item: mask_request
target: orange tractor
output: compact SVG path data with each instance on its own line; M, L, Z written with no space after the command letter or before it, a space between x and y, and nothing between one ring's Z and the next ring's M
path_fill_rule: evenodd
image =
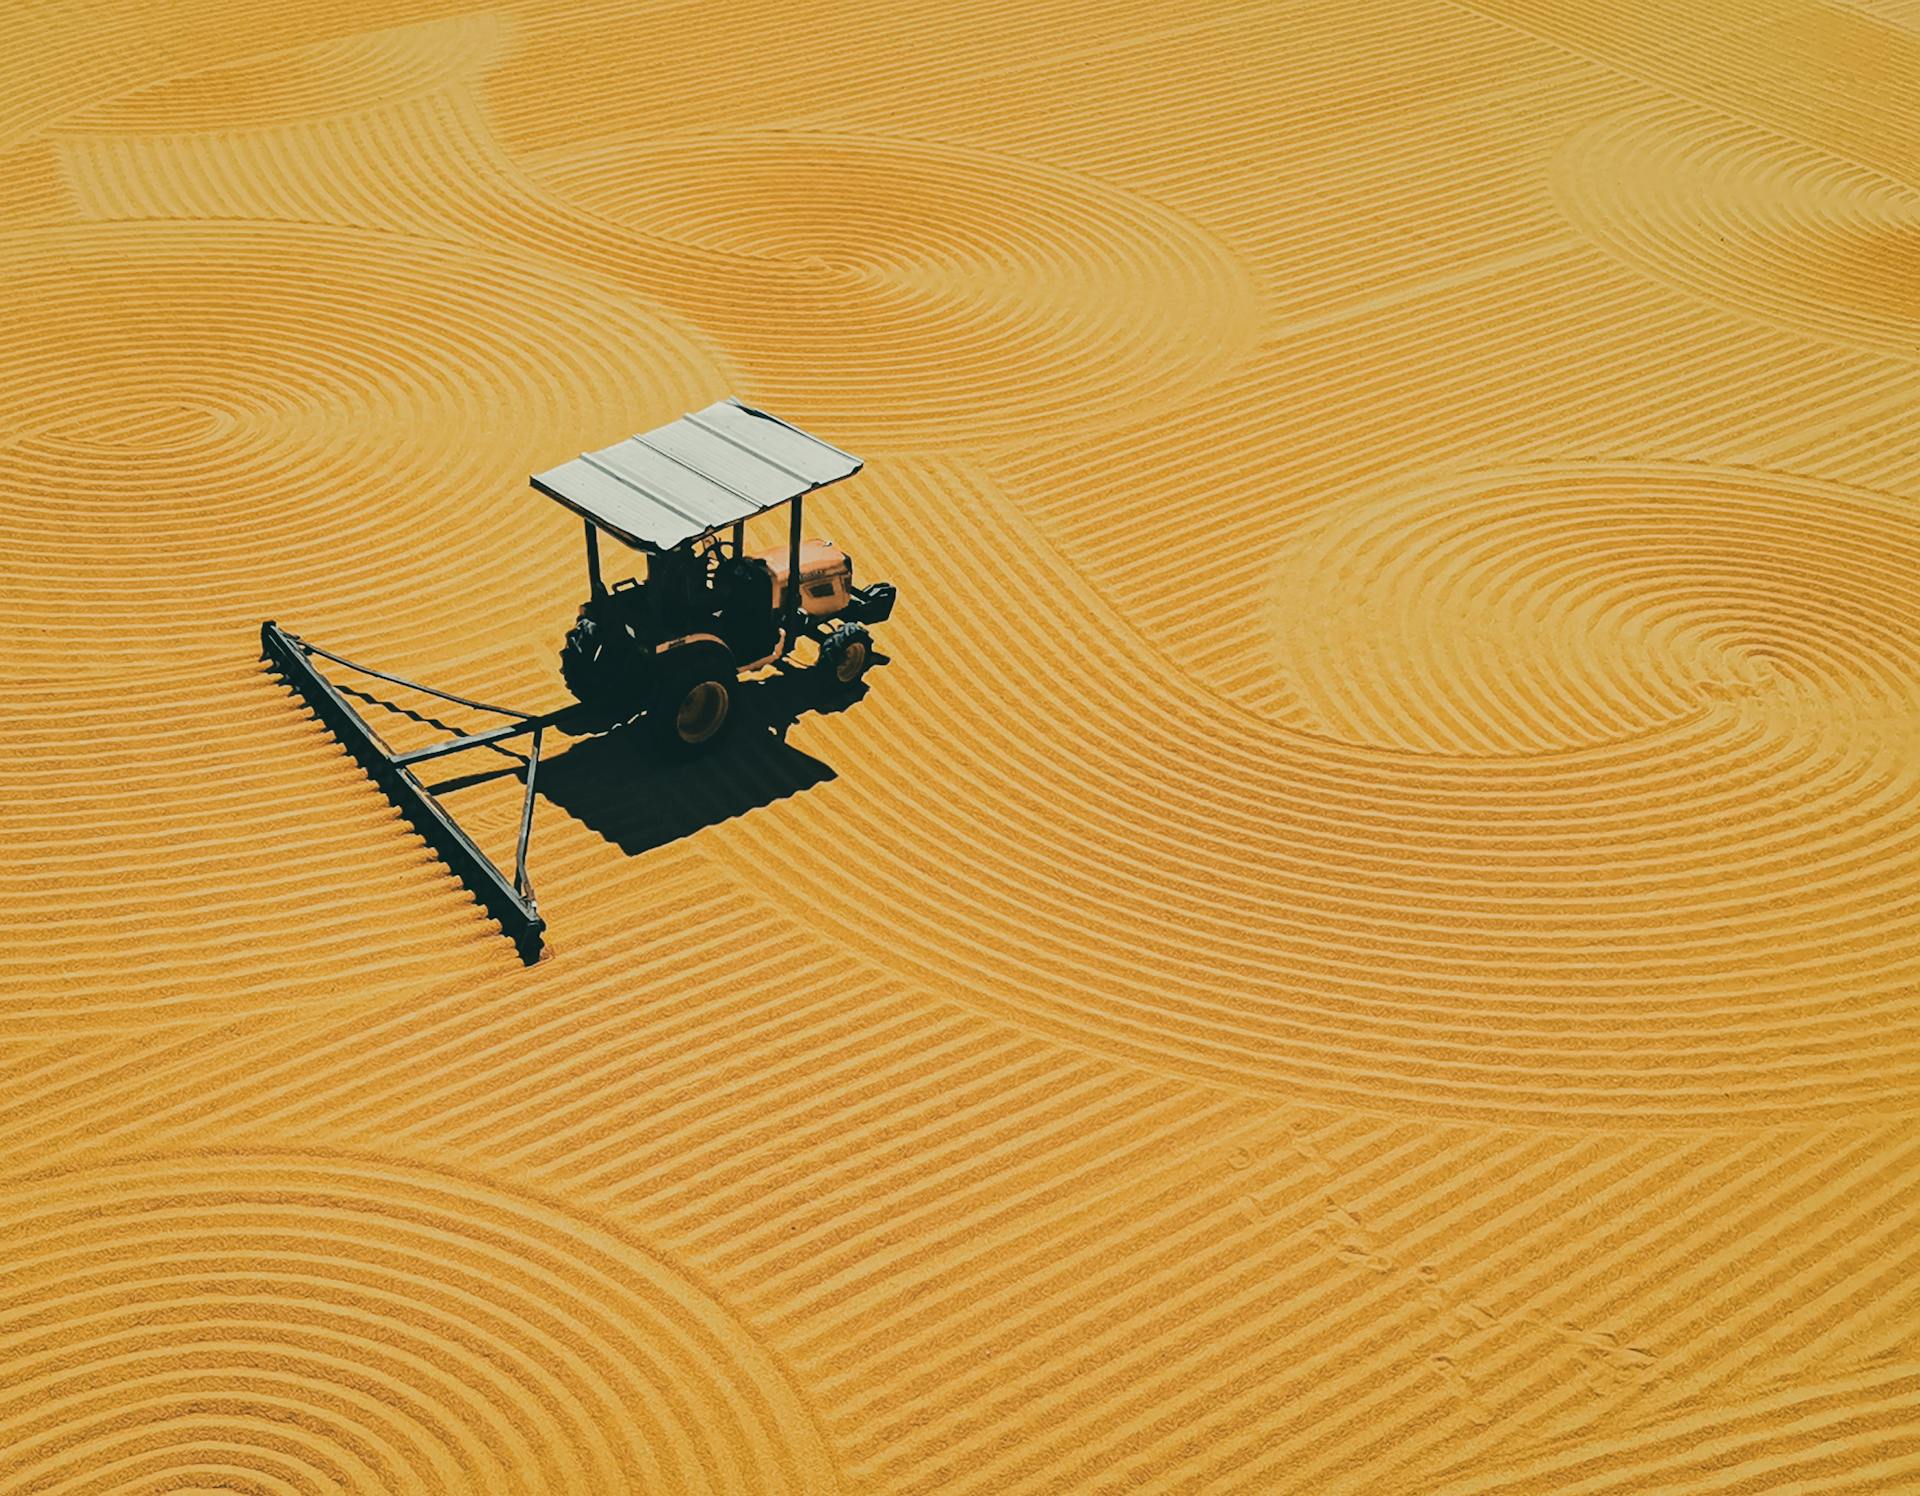
M852 558L829 542L803 539L803 494L859 471L861 461L757 410L727 400L658 429L534 476L532 485L585 518L590 591L560 653L567 686L590 713L610 723L644 716L657 740L679 751L699 750L718 740L731 719L733 686L739 674L782 661L807 637L818 645L818 669L843 686L858 682L872 657L871 629L891 614L896 590L887 582L855 587ZM646 556L646 576L606 587L601 579L598 536L603 531ZM752 553L745 551L745 520L782 503L791 503L788 545Z

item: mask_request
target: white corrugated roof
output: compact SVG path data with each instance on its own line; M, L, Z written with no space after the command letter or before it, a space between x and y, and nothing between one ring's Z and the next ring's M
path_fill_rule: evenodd
M666 549L859 472L862 461L772 416L730 398L607 448L588 453L530 478L533 486L633 546Z

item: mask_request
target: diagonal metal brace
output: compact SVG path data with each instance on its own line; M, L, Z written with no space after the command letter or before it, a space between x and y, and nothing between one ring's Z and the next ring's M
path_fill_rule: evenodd
M525 872L541 732L549 722L499 708L482 707L521 719L513 726L436 745L434 749L399 756L388 746L312 662L311 655L320 654L347 667L403 685L414 685L319 649L268 620L261 627L262 658L272 663L285 681L335 734L360 765L502 928L529 965L539 957L545 928ZM533 735L513 881L506 877L459 826L406 765L417 760L525 733ZM417 687L439 697L462 700L430 688Z

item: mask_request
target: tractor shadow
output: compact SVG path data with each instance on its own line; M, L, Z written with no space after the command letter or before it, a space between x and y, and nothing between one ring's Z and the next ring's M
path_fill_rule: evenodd
M791 670L739 684L732 709L738 715L724 741L704 755L689 759L669 758L653 745L642 722L583 739L538 767L537 793L630 856L640 855L797 794L836 777L830 765L787 744L787 730L805 714L835 714L856 705L867 693L865 683L849 688L817 679L811 671Z

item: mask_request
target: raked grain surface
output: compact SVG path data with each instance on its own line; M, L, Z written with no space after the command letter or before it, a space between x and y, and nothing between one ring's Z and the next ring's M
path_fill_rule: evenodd
M1907 0L1246 0L836 5L25 0L0 50L0 1492L1246 1491L1335 1492L1898 1491L1920 1487L1920 7ZM524 488L525 474L733 391L869 460L809 512L903 597L868 695L692 772L661 772L615 739L550 744L533 847L551 949L531 970L255 653L260 618L483 697L542 705L561 695L553 650L583 590L577 525ZM519 786L504 775L449 796L489 848L508 849Z

